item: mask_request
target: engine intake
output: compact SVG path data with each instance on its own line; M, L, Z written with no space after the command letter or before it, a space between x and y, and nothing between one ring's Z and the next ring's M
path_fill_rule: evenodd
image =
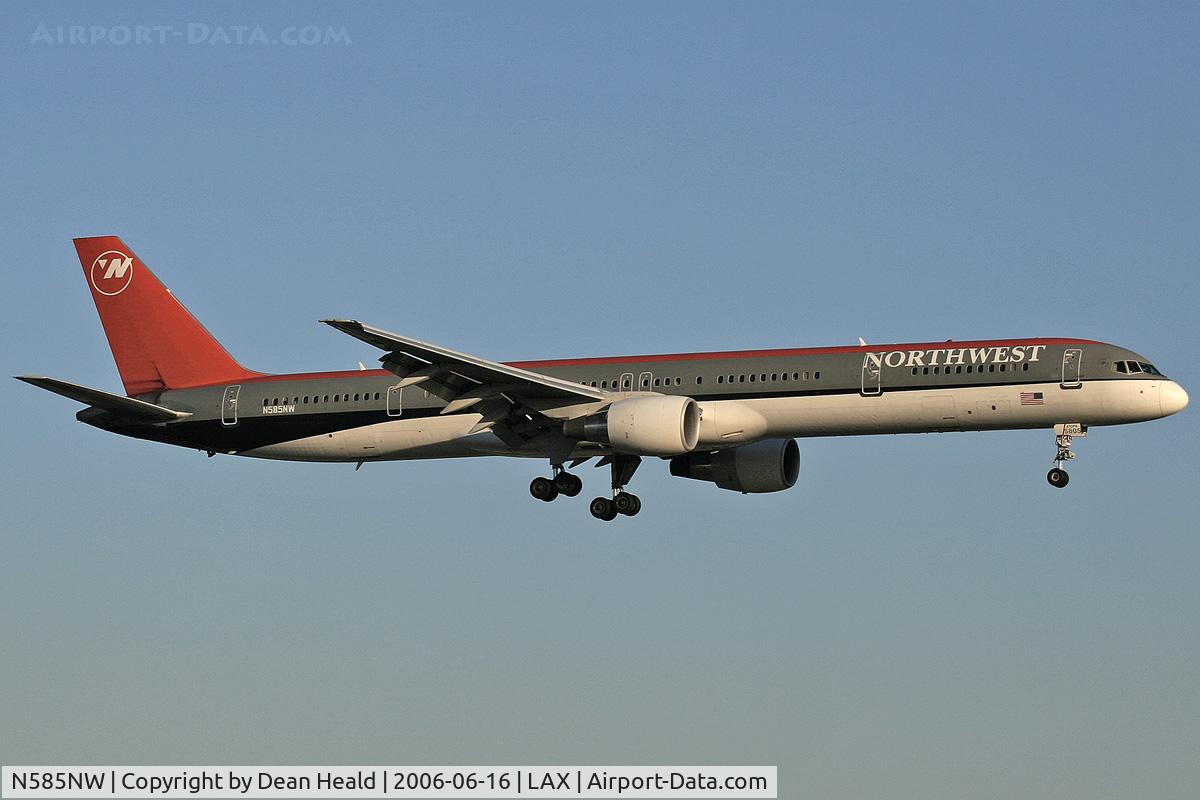
M682 455L670 460L670 471L673 476L713 482L720 488L745 493L764 493L780 491L790 488L797 482L800 466L799 446L794 439L767 439L749 444L723 450Z
M638 455L672 456L688 453L697 446L700 428L700 408L692 398L660 395L628 398L614 402L606 409L594 414L569 420L564 423L564 433L570 437L592 442L609 444L618 451Z

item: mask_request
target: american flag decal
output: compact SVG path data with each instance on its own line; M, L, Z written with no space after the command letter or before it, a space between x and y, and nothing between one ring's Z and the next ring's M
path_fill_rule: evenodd
M1020 392L1020 405L1044 405L1044 394L1041 392Z

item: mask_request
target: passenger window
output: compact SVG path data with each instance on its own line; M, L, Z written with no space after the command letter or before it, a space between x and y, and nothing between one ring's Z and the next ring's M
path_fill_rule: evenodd
M660 380L659 378L655 378L654 382L654 386L656 386L656 387L660 385Z
M776 382L778 378L778 377L777 373L772 373L770 378L772 382Z
M737 377L739 378L738 379L739 383L745 383L746 379L746 374L742 374Z
M1026 371L1026 373L1029 369L1029 364L1027 363L1023 363L1022 366L1022 371Z
M922 374L927 375L931 372L929 367L924 367L922 371Z
M701 385L703 380L702 376L697 376L696 379L696 383L697 385Z
M309 397L307 396L303 396L303 404L307 404L309 401Z
M751 383L755 382L756 377L755 374L750 374L749 379Z
M814 378L815 380L819 380L821 375L820 371L816 371L814 374Z
M723 384L724 382L724 377L723 375L719 375L717 379L718 384Z
M1001 372L1005 372L1006 370L1006 364L1002 363L1001 365L1000 363L999 371Z

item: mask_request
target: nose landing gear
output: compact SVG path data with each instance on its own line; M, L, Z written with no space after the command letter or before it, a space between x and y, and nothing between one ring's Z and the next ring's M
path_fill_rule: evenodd
M1087 433L1087 426L1079 423L1061 423L1054 426L1057 450L1055 458L1055 465L1047 474L1047 481L1056 488L1064 488L1069 482L1069 475L1063 467L1064 462L1075 459L1076 455L1070 448L1074 437L1084 437Z

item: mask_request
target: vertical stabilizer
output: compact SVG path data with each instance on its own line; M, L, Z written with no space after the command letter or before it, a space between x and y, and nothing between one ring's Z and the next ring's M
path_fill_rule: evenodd
M132 396L169 389L234 382L260 374L243 368L225 350L117 236L103 236L74 239L84 274L97 309L127 395Z

